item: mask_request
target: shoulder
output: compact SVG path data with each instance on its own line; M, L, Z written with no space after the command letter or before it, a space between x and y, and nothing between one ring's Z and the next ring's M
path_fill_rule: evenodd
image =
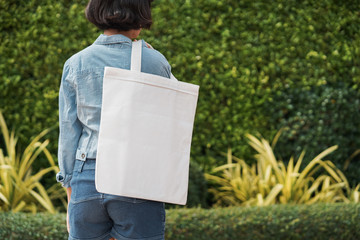
M114 51L114 48L109 47L106 43L97 42L97 40L91 44L79 51L72 55L67 61L68 66L71 73L92 72L101 68L103 69L104 64L112 63L116 63L118 59L111 61L109 61L110 58L114 58L114 55L119 55L119 51ZM122 50L119 58L126 55ZM118 66L121 67L123 66Z
M65 67L71 72L75 71L75 72L79 70L87 59L91 59L91 54L92 56L93 52L94 45L91 45L87 47L78 52L73 55L65 62L64 67L65 69Z
M171 69L170 65L164 55L150 46L147 46L145 41L141 40L143 41L142 56L142 71L148 73L158 75L165 77L170 78L171 74Z

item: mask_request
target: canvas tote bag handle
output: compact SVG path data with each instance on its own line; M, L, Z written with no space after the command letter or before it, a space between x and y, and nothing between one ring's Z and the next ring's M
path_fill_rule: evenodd
M142 46L142 40L138 40L140 41L134 41L132 44L131 62L131 71L141 72L141 64Z
M141 72L141 64L142 48L142 44L143 40L139 40L137 41L133 41L132 44L131 63L131 71ZM173 76L172 72L170 78L172 80L177 81L177 79Z

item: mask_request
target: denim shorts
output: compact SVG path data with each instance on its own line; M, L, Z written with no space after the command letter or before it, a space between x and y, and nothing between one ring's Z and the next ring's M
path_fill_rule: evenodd
M73 175L70 184L72 188L71 199L68 208L70 229L69 240L107 240L112 237L118 240L130 240L134 239L155 240L163 240L165 229L165 212L164 203L133 198L112 195L99 193L95 187L95 160L91 159L84 161L76 160Z

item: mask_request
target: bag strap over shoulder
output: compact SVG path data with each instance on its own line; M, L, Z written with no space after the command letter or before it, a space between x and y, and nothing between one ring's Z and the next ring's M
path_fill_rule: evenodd
M131 61L131 71L134 71L141 72L141 65L142 47L142 40L138 40L140 41L136 41L132 42L132 46Z
M143 40L138 40L140 41L133 41L132 44L131 63L131 71L134 71L141 72L141 66L142 48L142 44ZM176 81L178 80L173 76L172 72L171 75L170 79Z

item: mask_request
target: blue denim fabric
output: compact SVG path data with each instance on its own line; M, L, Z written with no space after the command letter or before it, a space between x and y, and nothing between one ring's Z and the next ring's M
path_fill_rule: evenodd
M113 237L119 240L139 239L150 240L163 240L165 229L165 214L164 203L139 199L103 194L96 191L95 184L95 160L91 160L87 159L86 161L76 160L73 175L71 182L72 192L68 210L69 214L70 231L69 240L107 240Z
M57 175L57 181L62 183L63 187L68 187L72 176L75 159L84 160L87 158L96 158L99 126L102 100L102 85L104 70L105 66L130 69L132 40L120 34L116 35L108 36L101 34L93 44L68 59L64 65L59 94L59 118L60 132L58 146L58 159L60 171ZM158 75L170 78L171 72L171 68L164 56L156 50L147 47L143 43L142 56L142 72Z

